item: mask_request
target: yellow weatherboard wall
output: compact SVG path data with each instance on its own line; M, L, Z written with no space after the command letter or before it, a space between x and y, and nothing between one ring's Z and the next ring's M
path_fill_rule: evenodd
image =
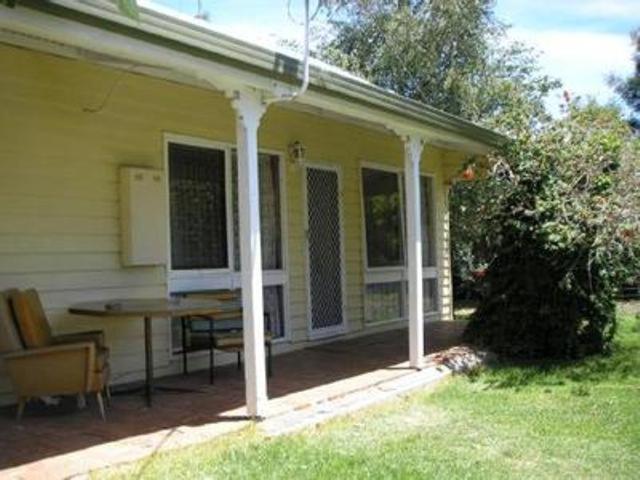
M167 278L164 266L122 268L120 254L119 166L130 166L163 169L163 134L172 133L234 143L236 118L227 98L210 91L9 46L0 46L0 255L0 289L36 287L39 291L56 332L103 328L112 351L113 379L115 383L144 377L142 322L119 319L96 320L67 315L67 307L75 302L123 297L165 296L167 292ZM403 145L396 136L272 105L264 117L259 132L259 147L284 152L295 139L305 144L308 161L340 166L342 176L346 279L346 314L350 333L363 329L363 275L360 167L364 161L403 167ZM286 160L286 253L289 284L288 326L293 344L308 340L302 167ZM438 216L437 227L443 317L450 315L447 230L445 208L445 173L454 171L463 156L427 146L423 155L423 170L435 175ZM158 373L177 371L171 355L169 322L159 320L154 323L154 359ZM0 404L12 400L9 384L0 367ZM98 110L114 83L115 88L102 109Z

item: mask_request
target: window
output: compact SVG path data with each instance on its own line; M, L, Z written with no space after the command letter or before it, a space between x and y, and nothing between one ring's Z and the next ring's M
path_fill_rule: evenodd
M425 314L437 311L438 306L437 287L437 278L428 278L424 277L423 280L423 310Z
M402 190L401 186L402 178L398 172L365 167L362 171L362 185L366 250L365 297L365 319L371 323L397 320L405 317L406 289L403 279L404 265L404 227Z
M279 159L278 155L259 154L259 173L260 205L261 237L262 267L266 270L282 270L281 206ZM239 229L238 216L238 175L236 151L232 152L233 210L233 217L234 243L236 247L234 251L234 268L236 272L240 270Z
M423 282L423 309L425 314L438 311L438 290L437 271L436 234L436 213L433 177L423 175L421 178L421 220L422 242Z
M403 237L401 195L400 190L399 175L396 173L368 168L362 168L363 202L364 206L366 237L367 265L371 268L403 265Z
M235 149L223 146L212 146L208 143L186 139L184 143L180 139L167 143L171 252L170 290L176 292L238 289L240 285L240 257L238 207L237 163ZM260 203L263 269L270 272L263 277L264 283L263 295L265 312L269 313L270 329L275 339L285 337L285 289L286 275L284 269L282 229L282 185L279 155L259 153ZM181 348L181 331L179 319L172 322L172 343L175 351Z
M362 184L366 248L365 295L365 321L372 323L396 320L406 318L407 306L407 288L404 249L405 234L403 221L405 217L404 194L402 187L403 178L402 173L366 167L362 169ZM423 270L423 304L425 314L437 311L437 265L435 235L435 214L433 177L421 176L420 185Z
M421 176L421 187L420 191L421 199L421 221L422 243L422 257L423 267L436 267L436 262L435 235L434 235L436 223L434 217L435 215L433 187L433 178L428 176Z
M365 288L365 309L368 322L374 323L401 319L405 316L404 309L406 294L405 282L401 281L392 281L390 282L384 282L367 284Z
M274 285L272 286L265 286L263 292L264 312L268 314L269 324L269 329L274 339L285 337L284 307L283 290L283 285Z
M225 152L220 150L170 143L169 149L170 230L171 234L171 268L175 270L210 269L223 269L229 266L228 250L225 166Z

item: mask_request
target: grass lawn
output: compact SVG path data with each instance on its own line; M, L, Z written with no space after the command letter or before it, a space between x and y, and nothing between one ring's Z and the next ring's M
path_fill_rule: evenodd
M224 440L164 454L131 466L99 473L99 478L279 478L293 480L303 478L399 478L640 478L640 315L628 312L622 314L614 352L611 356L586 359L578 363L550 366L517 366L497 365L470 376L453 378L432 392L423 392L290 436L268 440L252 429Z

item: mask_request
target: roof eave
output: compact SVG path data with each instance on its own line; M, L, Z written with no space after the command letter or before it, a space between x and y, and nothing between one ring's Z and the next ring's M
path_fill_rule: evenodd
M193 20L180 18L144 1L140 1L140 22L124 17L118 10L115 2L90 0L50 0L46 2L24 0L19 4L39 10L152 42L162 41L163 45L170 48L188 47L191 54L195 51L205 58L213 56L211 60L249 71L292 86L298 85L302 66L299 59L223 34ZM407 120L418 129L422 126L444 131L492 149L506 142L508 138L496 132L416 101L404 97L369 83L337 72L312 65L310 69L310 90L349 100L365 106L383 111L398 118Z

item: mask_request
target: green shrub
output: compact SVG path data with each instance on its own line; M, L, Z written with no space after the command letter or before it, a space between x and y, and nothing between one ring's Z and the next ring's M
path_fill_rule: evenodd
M640 149L638 140L616 110L591 104L584 106L570 104L564 117L535 130L523 133L496 155L491 182L499 183L503 192L488 221L493 228L486 239L491 258L481 281L481 302L466 331L467 339L485 346L498 353L519 357L574 357L606 350L615 330L615 292L622 279L638 269L638 249L640 234Z

